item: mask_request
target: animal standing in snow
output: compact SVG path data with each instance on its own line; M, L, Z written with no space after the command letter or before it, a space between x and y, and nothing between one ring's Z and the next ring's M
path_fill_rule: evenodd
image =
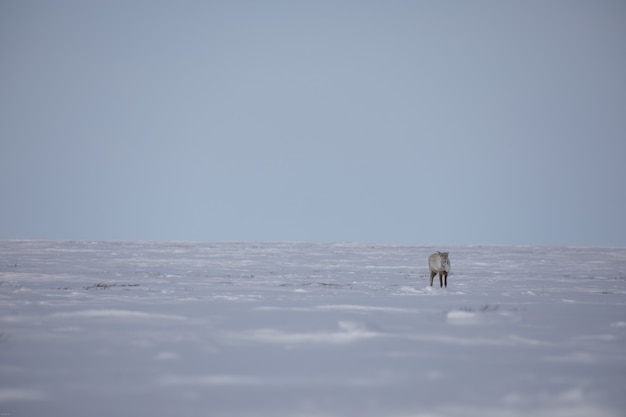
M445 286L447 289L447 277L450 270L450 263L448 255L448 252L438 252L430 255L429 258L430 282L430 286L432 286L434 278L438 273L440 281L440 286L443 287L444 285L444 281L442 277L445 277Z

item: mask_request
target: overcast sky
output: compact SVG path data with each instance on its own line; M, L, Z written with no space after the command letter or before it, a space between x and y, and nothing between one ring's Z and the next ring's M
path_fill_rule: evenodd
M133 1L6 1L0 2L0 238L350 241L380 243L459 244L626 245L626 2L622 1Z

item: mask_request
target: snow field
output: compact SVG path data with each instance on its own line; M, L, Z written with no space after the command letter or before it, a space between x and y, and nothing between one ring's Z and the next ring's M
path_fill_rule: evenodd
M13 415L82 416L139 415L242 416L622 416L626 408L623 387L626 377L626 248L454 247L440 248L410 245L320 244L310 243L82 242L1 241L0 250L0 413ZM428 285L427 255L437 250L449 250L452 268L447 289Z

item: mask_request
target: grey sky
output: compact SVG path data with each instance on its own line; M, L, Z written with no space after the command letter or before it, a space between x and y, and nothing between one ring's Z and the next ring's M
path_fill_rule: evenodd
M396 242L450 244L531 244L626 245L626 166L626 2L618 1L221 1L2 1L0 6L0 238L272 240Z

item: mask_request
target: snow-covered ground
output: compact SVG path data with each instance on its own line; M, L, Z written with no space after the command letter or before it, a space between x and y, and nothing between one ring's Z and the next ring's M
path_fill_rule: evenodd
M626 248L442 247L391 245L284 243L110 242L0 241L0 416L290 416L483 416L625 416L626 410ZM427 256L435 250L449 250L452 269L447 289L428 286Z

